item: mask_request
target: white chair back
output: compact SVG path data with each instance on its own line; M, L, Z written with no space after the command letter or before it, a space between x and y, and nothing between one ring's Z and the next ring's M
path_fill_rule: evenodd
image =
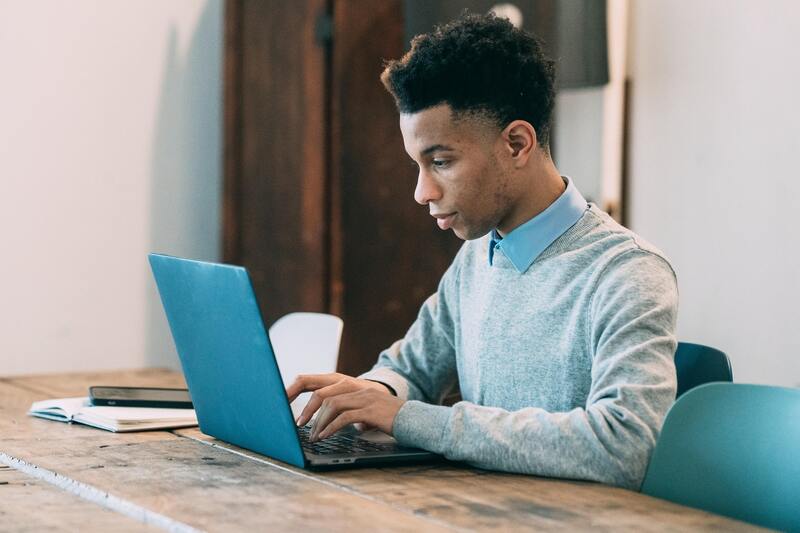
M284 383L287 387L301 374L312 374L336 372L337 362L343 326L343 321L338 317L329 314L305 312L294 312L286 315L277 320L269 329L270 338ZM310 393L303 393L292 404L292 410L295 418L300 414L310 398Z

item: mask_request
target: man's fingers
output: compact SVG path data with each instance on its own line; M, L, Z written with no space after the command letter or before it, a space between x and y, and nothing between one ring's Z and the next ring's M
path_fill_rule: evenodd
M296 422L298 426L302 426L306 424L320 407L325 399L336 395L354 391L358 389L358 385L351 380L343 380L331 385L317 389L314 393L298 418Z
M341 374L335 373L327 374L311 374L298 376L295 380L286 390L287 397L290 403L296 399L301 393L316 390L334 383L345 377Z
M368 413L366 408L344 411L331 421L325 429L321 431L318 437L320 439L324 439L350 424L359 422L363 422Z
M336 416L335 412L332 415L330 404L326 403L323 403L316 418L314 420L310 433L310 440L313 441L317 440L319 434L324 429L331 418Z
M286 390L286 392L289 402L294 401L299 394L325 386L324 379L328 374L319 374L317 375L299 375L294 381Z
M343 412L359 409L369 404L368 395L363 394L364 391L342 394L328 399L323 402L312 428L310 437L312 441L317 440L322 432L326 430L327 426Z

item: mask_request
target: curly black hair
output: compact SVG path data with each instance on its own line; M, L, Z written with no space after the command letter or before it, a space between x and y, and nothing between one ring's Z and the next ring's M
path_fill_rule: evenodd
M475 113L485 116L501 130L515 119L527 120L537 132L538 145L548 147L555 95L554 86L554 62L543 54L542 44L533 34L516 28L505 18L499 18L492 14L482 15L465 13L458 19L437 27L430 33L416 36L412 41L410 51L399 60L386 61L381 81L394 98L400 113L414 113L444 103L448 104L455 113Z

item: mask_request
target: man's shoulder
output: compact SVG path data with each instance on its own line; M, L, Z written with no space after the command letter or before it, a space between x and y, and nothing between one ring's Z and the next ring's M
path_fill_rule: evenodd
M666 264L671 268L671 262L662 250L635 232L619 223L593 203L584 215L594 220L590 230L580 237L574 244L575 250L583 250L600 258L605 262L618 262L628 258L645 256Z
M554 268L573 271L586 269L595 272L623 264L630 260L644 259L649 263L656 263L666 267L674 273L671 262L663 251L633 231L619 223L595 205L591 204L580 220L552 243L535 261L546 269ZM483 275L489 270L489 248L491 241L491 233L477 239L465 241L454 258L451 270L458 278L463 271L470 271L470 276ZM544 263L551 263L545 267Z
M669 286L677 284L677 276L670 260L662 250L635 232L619 223L606 213L592 204L589 215L596 218L597 223L591 232L587 233L583 247L594 250L590 253L595 259L593 267L597 273L597 282L613 280L629 285L636 285L638 280L645 284L653 284L657 279Z

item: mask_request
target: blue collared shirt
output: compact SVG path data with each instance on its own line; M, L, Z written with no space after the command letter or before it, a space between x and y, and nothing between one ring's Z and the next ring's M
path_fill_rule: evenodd
M519 226L507 234L505 238L501 237L496 229L492 230L488 253L489 265L493 264L494 253L499 250L510 260L519 273L524 273L541 253L561 235L578 221L588 207L587 202L569 177L562 176L566 184L566 190L547 208L532 219Z

